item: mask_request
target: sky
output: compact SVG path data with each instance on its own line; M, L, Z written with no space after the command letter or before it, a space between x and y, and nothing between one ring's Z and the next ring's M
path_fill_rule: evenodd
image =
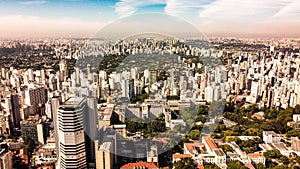
M102 28L120 19L143 13L161 13L177 17L193 25L200 31L208 36L265 37L300 37L300 0L0 0L0 37L10 38L19 37L90 37Z

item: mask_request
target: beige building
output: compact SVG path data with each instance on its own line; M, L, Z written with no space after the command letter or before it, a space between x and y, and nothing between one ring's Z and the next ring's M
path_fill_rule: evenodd
M100 146L98 141L95 141L95 146L96 164L96 169L113 169L114 160L113 159L113 154L111 153L112 147L112 143L110 142L105 142L102 144Z
M12 152L8 152L4 150L6 149L2 149L0 152L0 169L12 169Z
M295 137L291 138L292 143L291 146L292 150L295 151L300 152L300 142L299 138Z

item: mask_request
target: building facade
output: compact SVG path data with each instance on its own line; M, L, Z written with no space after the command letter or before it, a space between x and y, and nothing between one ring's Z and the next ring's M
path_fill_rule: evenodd
M86 103L86 98L70 98L63 104L59 107L58 112L58 135L59 153L58 164L61 169L83 169L87 168L87 164L85 136L85 125Z

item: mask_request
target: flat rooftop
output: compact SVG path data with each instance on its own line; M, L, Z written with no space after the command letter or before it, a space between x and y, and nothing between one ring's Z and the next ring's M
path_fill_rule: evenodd
M85 99L82 97L71 97L73 98L69 98L63 105L78 105Z
M220 149L215 149L214 152L219 156L225 156L225 153Z
M105 143L101 144L99 149L102 150L110 150L111 144L111 142L103 142Z
M71 98L70 98L61 105L60 105L59 109L61 110L68 111L73 111L78 107L80 107L85 100L85 98L81 97L73 97Z

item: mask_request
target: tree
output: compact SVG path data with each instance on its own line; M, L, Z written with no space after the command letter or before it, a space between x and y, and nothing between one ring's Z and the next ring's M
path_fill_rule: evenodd
M262 163L257 163L255 166L256 169L266 169L266 166Z
M200 122L205 123L206 121L206 117L203 115L197 115L196 118L195 122Z
M174 130L180 133L185 133L186 131L186 127L184 125L180 124L176 125L175 125L173 129Z
M263 153L266 158L273 159L278 159L282 156L278 150L269 150Z
M245 166L244 165L244 164L239 161L235 160L236 161L232 161L228 163L227 162L228 169L249 169Z
M226 140L224 141L229 142L236 142L241 141L238 137L234 136L229 136L231 137L226 137Z
M250 128L246 130L246 135L251 136L259 136L260 134L260 132L258 128Z
M173 165L174 169L195 169L197 166L191 158L184 158L180 160L179 161L174 163Z
M286 165L289 164L290 164L290 160L285 156L281 156L279 159L282 163Z
M272 168L273 169L286 169L290 168L286 165L278 165Z
M164 132L166 130L166 126L165 121L161 121L153 120L155 121L151 121L150 123L147 123L147 128L149 132Z
M208 114L208 110L207 106L202 106L204 105L200 106L199 105L198 111L198 115L207 115Z
M204 167L206 169L220 169L216 164L208 163L210 164L205 164Z
M230 146L226 144L227 145L224 145L220 146L221 149L226 152L233 152L233 148Z
M188 138L194 140L199 140L200 135L200 131L198 130L191 130L188 134Z
M292 131L288 131L286 134L286 137L290 138L291 137L300 137L300 132L297 130L290 130Z
M300 114L300 105L298 105L295 107L294 114Z

